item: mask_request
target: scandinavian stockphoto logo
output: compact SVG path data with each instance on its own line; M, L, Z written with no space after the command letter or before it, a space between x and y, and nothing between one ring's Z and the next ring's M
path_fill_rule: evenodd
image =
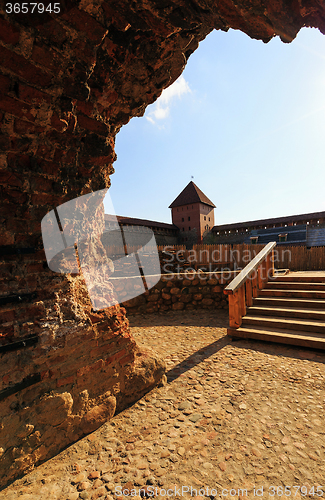
M78 197L57 207L46 215L42 220L41 224L43 243L48 265L51 270L58 273L82 273L85 280L94 311L99 310L131 299L140 295L154 286L160 280L160 266L158 252L154 234L151 229L138 226L120 227L110 198L105 189ZM110 213L109 224L105 229L103 197Z

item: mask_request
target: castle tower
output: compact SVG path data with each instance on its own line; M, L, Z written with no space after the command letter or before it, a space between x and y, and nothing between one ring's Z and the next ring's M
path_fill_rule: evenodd
M199 188L191 181L177 197L169 207L172 211L172 221L184 234L195 229L197 230L198 244L202 239L203 233L207 230L211 230L214 225L214 210L215 206Z

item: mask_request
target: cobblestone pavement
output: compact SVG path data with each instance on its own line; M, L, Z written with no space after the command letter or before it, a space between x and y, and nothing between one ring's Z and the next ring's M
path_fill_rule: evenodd
M161 315L136 316L129 318L133 333L139 343L159 351L168 361L167 384L152 391L133 406L117 415L108 423L64 451L0 493L0 499L48 500L114 500L121 489L130 491L123 499L139 499L139 487L146 487L140 495L178 498L189 497L192 487L192 497L252 499L258 496L268 499L313 498L325 497L325 429L324 424L325 366L325 353L292 347L243 340L231 341L226 335L227 314L223 311L197 311L186 313L172 312Z

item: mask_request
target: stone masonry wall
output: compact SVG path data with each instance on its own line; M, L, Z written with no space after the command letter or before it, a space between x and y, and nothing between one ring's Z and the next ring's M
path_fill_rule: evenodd
M39 315L37 320L33 319L31 306L24 306L17 310L26 316L26 308L32 315L27 325L32 334L24 338L24 342L18 341L2 345L0 372L3 389L0 393L0 456L0 478L2 486L33 468L34 464L45 460L57 453L64 447L97 428L119 411L138 399L160 381L165 371L164 362L151 353L140 351L130 335L124 308L117 306L96 314L91 310L87 291L81 278L71 280L69 289L56 288L55 301L39 301L34 307Z
M160 281L150 290L141 295L123 303L128 315L133 314L146 314L156 312L164 312L169 310L180 311L203 309L228 309L228 298L222 291L232 279L237 275L239 271L230 271L226 273L207 273L199 272L166 274L162 275Z
M180 76L190 55L212 29L239 29L251 36L266 42L278 34L284 42L290 42L302 26L315 26L325 33L325 7L319 0L235 0L194 0L190 2L186 0L59 0L59 12L32 12L32 3L27 2L28 12L23 13L23 1L2 2L0 8L0 305L0 486L26 472L84 434L92 430L119 409L135 400L161 380L165 365L155 354L140 352L130 335L124 307L114 306L94 315L83 278L76 274L58 274L48 268L42 244L41 219L59 205L91 192L108 188L115 158L114 146L116 133L133 117L143 115L146 107ZM94 250L100 252L102 248L99 238L94 245ZM54 3L44 0L45 9ZM103 226L103 220L98 216L98 227Z

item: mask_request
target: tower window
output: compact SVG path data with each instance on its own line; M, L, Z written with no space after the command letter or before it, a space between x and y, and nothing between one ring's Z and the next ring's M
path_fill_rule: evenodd
M185 230L183 226L182 231L184 231Z
M190 221L190 215L188 218L188 221Z
M191 228L189 225L189 230L190 232Z
M204 220L206 221L206 216L204 216Z
M208 219L210 222L210 217Z
M184 218L182 216L182 222L184 222Z

